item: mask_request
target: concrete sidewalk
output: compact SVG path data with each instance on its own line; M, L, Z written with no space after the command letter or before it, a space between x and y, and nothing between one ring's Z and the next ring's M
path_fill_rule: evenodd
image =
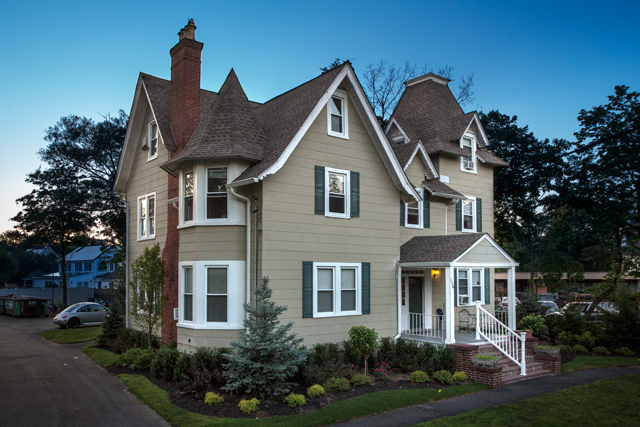
M420 423L461 414L480 409L493 407L580 385L588 384L597 380L632 374L640 374L640 366L592 369L563 374L555 376L548 376L520 382L483 392L425 404L418 405L344 423L336 424L342 427L407 427Z

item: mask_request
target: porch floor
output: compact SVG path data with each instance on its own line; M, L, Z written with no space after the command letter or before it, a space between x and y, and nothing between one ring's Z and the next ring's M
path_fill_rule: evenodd
M454 334L455 342L460 343L475 345L481 345L489 343L483 339L477 340L475 338L475 330L471 333L464 331L461 332L456 330ZM401 336L403 338L421 342L427 342L437 344L444 344L444 338L429 337L404 333L402 333ZM443 335L447 335L446 334L443 330Z

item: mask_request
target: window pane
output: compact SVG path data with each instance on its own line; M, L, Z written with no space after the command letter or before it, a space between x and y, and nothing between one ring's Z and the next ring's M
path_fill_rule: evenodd
M331 100L331 114L341 116L342 114L342 99L334 97L332 97Z
M153 122L150 127L151 129L151 136L150 134L151 139L155 139L157 136L157 126L155 122Z
M464 201L463 204L463 214L471 216L473 213L473 206L472 201Z
M155 217L155 199L154 197L150 197L149 199L148 197L148 216L151 217Z
M334 213L345 213L345 199L343 195L338 195L330 194L329 197L329 212Z
M146 224L147 224L145 219L143 218L141 218L139 226L140 230L140 236L146 236L147 234Z
M481 288L479 287L475 287L474 285L472 292L473 293L472 298L474 302L477 301L481 301Z
M193 172L189 172L184 174L184 195L187 196L192 196L194 193L194 191Z
M344 291L344 289L341 293L341 311L356 311L356 290L348 291Z
M331 115L331 128L332 132L341 133L343 132L342 127L342 117L334 115Z
M407 204L407 223L413 225L419 225L419 203L416 201L408 203Z
M184 268L184 293L192 294L193 290L193 269L191 268Z
M473 228L473 217L471 216L466 216L465 214L464 218L464 222L463 226L465 230L472 230Z
M472 282L474 286L481 286L481 273L479 270L475 270L473 271L472 272Z
M193 295L184 295L184 320L187 321L193 321Z
M222 195L209 195L207 198L207 218L212 219L227 218L227 193Z
M155 234L155 218L150 218L149 221L149 235L151 235Z
M329 172L329 192L336 194L344 194L345 175L339 173Z
M220 168L214 168L212 169L208 169L207 191L211 193L212 192L226 192L227 173L226 169Z
M186 197L184 201L184 221L189 221L193 220L193 197Z
M322 290L329 290L333 289L333 269L317 269L317 289Z
M141 198L139 207L140 211L140 218L146 218L146 212L147 214L146 205L146 199L142 199Z
M321 291L317 293L318 297L317 310L319 312L333 312L333 291Z
M341 269L341 290L355 290L356 286L355 281L355 269Z
M208 295L207 298L207 322L227 322L227 296L212 296Z
M227 268L207 268L207 294L227 294Z

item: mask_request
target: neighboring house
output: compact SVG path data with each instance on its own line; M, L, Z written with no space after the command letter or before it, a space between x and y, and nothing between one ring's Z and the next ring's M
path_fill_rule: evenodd
M275 302L289 307L280 320L294 323L293 330L308 344L343 341L354 324L375 328L381 336L400 336L436 342L452 343L476 338L469 334L456 334L460 310L494 312L494 268L509 268L511 306L515 296L515 261L493 241L493 168L507 165L489 151L487 138L476 112L464 113L448 86L449 80L431 73L407 82L405 91L385 130L381 128L350 63L346 63L261 104L249 101L233 69L217 93L200 89L200 53L204 45L195 40L195 25L190 21L171 50L171 81L145 74L139 75L114 189L129 203L128 241L130 264L146 247L160 243L168 275L163 288L170 308L163 313L162 341L176 340L180 349L191 350L199 346L224 347L241 336L244 302L249 302L260 277L269 276ZM508 325L515 330L515 309Z
M97 289L111 289L114 283L120 279L121 269L117 269L108 273L100 278L99 279Z
M23 279L23 286L27 288L43 288L60 287L62 282L61 276L59 272L53 273L45 273L40 270L36 270L27 276Z
M99 284L102 278L107 274L115 271L117 267L111 260L114 257L115 248L98 245L94 246L79 247L65 257L66 266L67 284L68 287L86 288L99 288ZM59 273L61 273L61 265L59 262Z
M23 283L23 287L28 288L33 287L34 279L40 276L47 274L43 271L38 269L32 272L22 279Z
M516 275L516 292L532 292L540 294L548 293L548 288L544 281L543 277L538 273L535 274L535 284L531 283L531 272L518 272ZM604 282L604 278L607 272L584 272L584 279L569 291L585 293L590 286ZM635 293L639 293L639 287L640 279L632 276L624 276L623 279L626 283L630 292ZM507 273L496 273L496 288L503 289L506 293L507 277ZM566 273L565 273L562 280L566 280Z
M57 258L55 259L59 258L58 254L51 248L48 246L40 248L35 248L27 249L27 252L31 252L37 255L44 256L49 256Z

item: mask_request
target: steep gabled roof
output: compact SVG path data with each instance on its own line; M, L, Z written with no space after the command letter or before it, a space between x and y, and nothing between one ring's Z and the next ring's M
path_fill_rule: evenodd
M241 85L233 68L223 84L214 102L209 106L201 117L200 123L183 151L161 166L166 170L174 174L179 163L190 160L237 157L255 161L262 161L266 138L266 133L260 122Z
M464 195L455 190L444 183L437 179L433 179L425 181L425 187L430 194L435 196L447 198L458 199L467 199Z

